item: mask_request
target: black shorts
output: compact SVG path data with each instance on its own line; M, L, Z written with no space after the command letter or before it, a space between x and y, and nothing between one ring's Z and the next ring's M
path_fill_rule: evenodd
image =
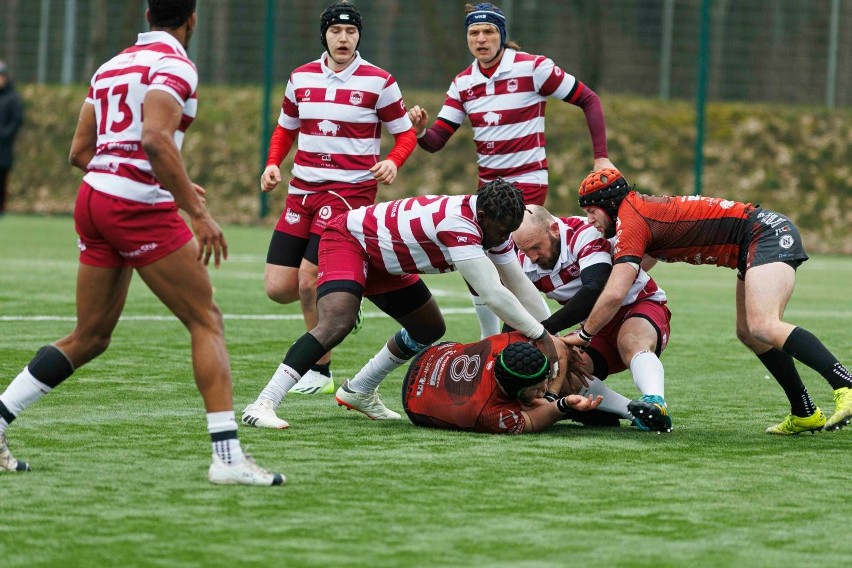
M795 224L787 217L779 213L756 207L749 219L752 224L751 231L741 250L738 266L738 278L744 279L746 271L754 267L776 262L782 262L789 265L795 269L801 264L808 259L802 241L801 236Z

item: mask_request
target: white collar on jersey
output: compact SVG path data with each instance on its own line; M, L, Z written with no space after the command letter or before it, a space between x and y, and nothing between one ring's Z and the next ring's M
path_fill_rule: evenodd
M511 48L506 47L501 60L497 68L491 77L487 77L482 73L477 60L474 60L473 65L473 84L478 84L487 83L494 80L498 76L511 70L514 63L517 51Z
M151 31L147 32L139 33L136 45L141 45L155 43L166 43L178 50L179 53L185 57L188 57L184 48L178 40L172 35L164 31Z
M344 82L350 78L361 64L362 60L358 51L355 52L355 57L347 68L339 72L334 72L328 67L326 63L329 56L328 52L324 52L319 61L320 61L323 74L328 78L336 78Z

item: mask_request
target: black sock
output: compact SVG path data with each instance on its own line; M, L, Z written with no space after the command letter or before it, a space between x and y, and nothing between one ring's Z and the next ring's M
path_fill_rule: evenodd
M54 389L75 371L70 361L64 353L54 345L51 344L41 347L27 366L31 375L44 384Z
M826 379L833 389L845 387L852 387L852 377L849 372L815 335L800 327L796 327L787 339L783 347L784 351L814 370Z
M783 389L790 403L792 415L803 417L811 416L817 408L810 398L809 394L796 369L793 359L788 353L773 348L766 352L757 356Z
M302 377L319 359L323 357L328 350L310 333L306 333L290 347L282 363L289 366Z
M327 377L331 376L330 364L330 360L327 364L315 364L311 366L310 370L315 371Z

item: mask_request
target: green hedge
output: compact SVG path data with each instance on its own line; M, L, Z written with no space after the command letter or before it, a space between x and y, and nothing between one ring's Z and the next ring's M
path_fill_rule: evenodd
M802 230L809 251L852 254L852 171L852 111L819 108L741 104L712 104L708 107L703 194L756 202L791 215ZM201 87L199 113L185 140L184 155L191 177L208 189L208 206L220 221L272 224L281 210L286 186L269 195L269 216L259 220L260 127L261 89L254 87ZM694 186L695 113L692 102L628 98L602 94L607 120L610 159L639 190L659 194L692 194ZM82 174L67 164L68 149L86 88L26 85L20 88L27 105L26 123L16 147L16 164L10 180L10 212L69 213ZM547 133L551 188L547 206L558 214L578 214L576 186L592 166L591 145L581 110L553 100L548 104ZM466 125L439 154L431 155L419 149L410 157L393 186L380 186L380 201L413 194L466 193L476 188L475 150ZM405 91L406 104L425 106L433 118L442 103L444 93ZM277 101L284 87L277 87L271 124L277 116ZM293 151L281 168L289 172ZM383 153L392 145L389 138L383 143Z

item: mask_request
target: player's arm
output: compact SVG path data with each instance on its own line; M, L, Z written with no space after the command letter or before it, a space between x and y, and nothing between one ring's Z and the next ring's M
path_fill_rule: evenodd
M529 338L536 339L543 338L547 333L541 323L528 312L517 298L505 287L500 283L500 276L493 262L485 256L455 262L456 267L461 274L494 313L510 326Z
M583 269L580 274L582 285L579 291L558 310L548 318L541 322L550 333L556 333L578 324L589 316L597 300L604 288L613 266L605 262L594 264Z
M274 130L271 136L267 157L265 169L261 177L261 187L262 191L267 192L271 191L281 182L282 178L280 171L280 165L284 158L289 152L298 135L299 129L285 129L279 123Z
M436 119L432 127L427 128L428 120L428 112L417 104L409 110L409 117L412 122L419 146L428 152L433 153L442 149L453 134L457 131L461 125L441 118Z
M550 316L550 310L545 300L533 283L524 273L519 262L515 261L513 256L513 261L505 264L494 263L501 280L506 288L516 297L530 314L540 322Z
M606 125L603 107L597 94L578 80L572 90L563 100L579 107L583 110L589 132L591 137L594 154L594 170L605 168L615 168L608 157Z
M170 94L164 90L150 89L145 96L143 104L145 109L141 142L155 175L163 187L172 193L178 206L188 214L199 246L198 258L206 264L213 255L215 264L218 268L222 258L227 258L227 245L221 229L205 207L203 197L191 181L185 167L181 153L174 140L174 134L179 127L183 114L183 106Z
M392 184L397 175L398 171L412 153L416 145L416 135L413 128L394 135L395 141L394 146L388 154L387 158L375 164L370 170L377 182L387 185Z
M69 154L69 163L85 172L89 163L96 153L97 135L97 124L95 111L93 105L88 103L84 103L81 108L71 146Z
M591 395L587 397L572 394L543 405L539 405L522 411L525 423L522 433L530 433L543 431L564 417L572 409L579 411L588 411L597 408L604 398L599 395L595 397Z
M645 272L649 272L657 263L659 260L646 254L644 255L640 266Z
M591 337L600 331L612 318L620 308L638 272L638 265L630 262L622 262L614 265L606 285L585 323L578 334L573 334L565 338L566 342L573 345L584 346L589 343Z

